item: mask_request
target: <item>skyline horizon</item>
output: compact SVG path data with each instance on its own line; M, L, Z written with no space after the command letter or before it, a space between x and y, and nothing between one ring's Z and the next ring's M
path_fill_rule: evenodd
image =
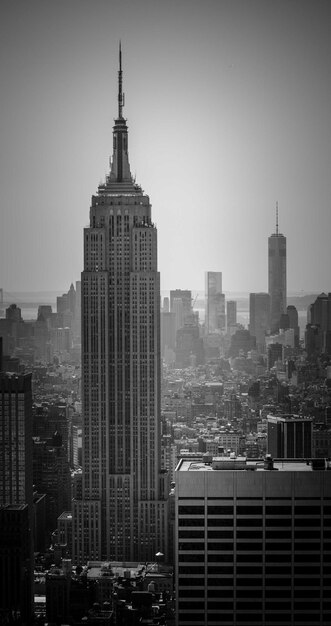
M70 4L36 0L28 9L22 0L5 7L2 23L0 76L3 86L0 128L3 138L0 162L2 205L0 228L0 286L7 291L47 291L48 287L60 292L68 274L79 277L83 267L83 229L87 222L92 196L110 168L104 164L111 153L112 120L116 113L118 41L122 39L124 91L128 94L124 114L129 123L129 151L132 174L150 197L159 240L158 266L162 292L196 283L194 291L203 291L204 271L222 271L225 292L267 292L267 240L275 230L276 202L279 207L279 230L287 237L287 262L288 292L319 293L328 291L331 178L328 173L331 154L329 63L331 52L330 10L327 1L295 0L291 3L254 0L250 3L208 0L203 9L196 0L181 0L178 6L157 7L149 0L142 0L139 9L129 0L111 10L106 0L97 0L92 10L87 0L73 0ZM166 33L172 32L171 47Z

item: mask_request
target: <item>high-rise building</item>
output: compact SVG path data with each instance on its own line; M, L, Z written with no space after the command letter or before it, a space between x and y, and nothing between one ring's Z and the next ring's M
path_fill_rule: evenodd
M270 370L275 364L278 360L282 361L283 359L283 345L277 342L276 343L272 343L268 345L267 352L267 368Z
M311 305L308 310L308 322L312 327L316 327L316 331L319 337L319 345L316 344L317 351L321 352L322 351L331 354L331 293L326 294L322 292Z
M193 312L192 307L192 294L190 290L185 290L177 289L170 291L170 311L176 313L176 331L184 326L185 323L191 323L192 316Z
M235 326L237 323L237 302L232 300L228 300L226 304L227 313L226 314L226 320L228 330L231 326Z
M1 530L0 537L0 624L18 623L27 625L33 623L33 555L31 543L31 518L28 504L12 504L0 505L0 526Z
M312 456L313 424L312 418L303 417L298 415L267 415L267 449L268 453L277 458L285 458L289 459L300 458L308 458Z
M28 504L31 513L33 498L32 457L32 403L31 374L0 373L0 422L1 426L0 437L0 504L4 505L11 504Z
M177 468L175 480L175 515L176 523L175 540L176 566L175 570L177 626L191 625L208 626L214 624L228 626L295 626L331 623L331 604L330 600L331 572L331 476L324 459L301 461L272 460L268 455L264 460L248 461L245 457L221 458L212 459L207 455L199 460L182 460Z
M261 352L265 352L265 336L270 328L270 297L268 293L249 293L249 328L250 334L256 338L256 343L257 349Z
M123 113L121 50L118 80L118 114L113 129L113 153L110 172L92 200L90 211L90 225L84 231L84 269L81 282L82 315L83 498L73 502L73 560L81 563L88 558L128 561L154 559L157 552L167 553L167 476L161 469L160 402L160 280L157 268L157 230L152 221L150 200L131 176L128 153L128 129Z
M0 374L0 525L1 529L0 554L0 621L4 623L16 612L21 615L22 623L29 624L32 615L33 597L32 589L33 581L33 482L32 473L32 405L31 374L4 373Z
M271 332L277 332L279 329L279 323L281 314L286 313L287 295L286 268L286 237L278 231L278 202L276 208L276 232L268 238L268 292L270 296L270 322Z
M300 335L300 329L298 319L298 312L295 306L293 305L288 305L286 310L289 320L289 328L293 329L294 331L294 339L295 347L299 347Z
M207 271L205 274L205 302L206 310L205 321L206 333L208 334L218 332L225 329L225 296L222 292L222 272Z

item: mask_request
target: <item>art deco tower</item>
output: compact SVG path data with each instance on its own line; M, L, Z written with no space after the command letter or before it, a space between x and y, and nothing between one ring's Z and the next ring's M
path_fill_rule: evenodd
M276 208L276 233L272 234L268 239L268 291L270 298L270 326L271 332L277 332L279 329L279 323L281 314L286 313L286 301L287 297L286 278L286 237L278 232L278 202Z
M82 369L83 391L83 500L74 502L74 561L83 562L86 558L120 560L151 560L159 550L166 554L166 502L163 498L166 489L160 467L160 281L157 269L157 230L151 219L150 199L132 179L128 155L128 128L123 115L124 95L122 91L122 61L120 47L118 81L118 115L113 128L113 153L109 175L93 197L90 212L90 225L84 231L84 270L82 274Z

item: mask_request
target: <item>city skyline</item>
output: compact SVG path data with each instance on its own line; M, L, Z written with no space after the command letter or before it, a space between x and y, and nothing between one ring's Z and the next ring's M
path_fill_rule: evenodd
M147 0L136 5L130 1L115 5L105 1L56 3L35 1L27 5L20 1L4 5L1 29L2 60L0 70L2 84L0 174L2 201L0 229L0 285L7 291L63 290L68 283L79 279L83 265L80 233L85 224L90 192L108 170L116 90L111 77L116 73L116 51L120 38L123 46L127 101L125 115L129 120L131 168L143 189L148 189L159 234L159 266L162 292L178 287L203 291L204 271L222 271L224 292L262 292L267 290L267 238L274 229L275 204L279 202L279 228L288 240L288 292L328 292L331 181L328 172L331 160L330 123L330 4L321 0L314 2L206 2L203 7L193 0L160 6ZM205 132L206 119L211 132Z

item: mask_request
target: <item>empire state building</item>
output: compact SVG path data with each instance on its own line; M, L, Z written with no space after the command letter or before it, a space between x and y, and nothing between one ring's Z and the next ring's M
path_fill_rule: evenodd
M109 175L92 198L89 227L84 229L84 270L82 274L82 350L83 468L81 496L73 501L73 560L81 563L89 559L145 561L154 559L157 552L167 553L167 478L160 465L160 277L157 268L157 230L151 219L151 206L149 198L131 176L128 153L128 126L123 116L124 96L122 89L122 60L120 47L118 81L118 115L113 126L113 151Z

